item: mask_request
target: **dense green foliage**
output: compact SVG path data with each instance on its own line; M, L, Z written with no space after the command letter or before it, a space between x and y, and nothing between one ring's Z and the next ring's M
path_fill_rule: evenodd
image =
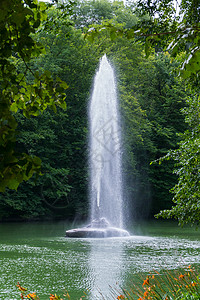
M178 61L177 68L177 74L182 79L192 95L194 95L188 102L189 107L185 111L187 124L189 119L194 120L200 125L200 112L198 95L199 93L200 52L200 16L199 12L200 8L199 1L194 0L186 1L187 0L177 1L168 0L162 1L151 1L139 0L135 8L135 13L138 17L138 22L131 28L118 28L114 22L105 24L98 27L94 27L86 33L86 37L92 41L99 35L102 30L109 32L111 39L121 36L131 39L144 45L145 53L147 57L153 52L169 51L171 57L175 57ZM169 157L176 160L178 169L174 172L178 175L178 183L173 190L174 194L173 202L178 205L171 210L164 211L159 215L167 218L174 217L178 219L180 224L189 223L199 223L199 201L200 197L199 188L200 183L199 178L199 158L200 130L199 125L190 124L189 130L181 137L183 138L178 151L172 151L166 156L167 160ZM195 106L196 111L192 110Z
M139 5L143 12L148 13L151 18L151 26L148 25L141 29L146 36L145 41L147 48L160 45L163 49L167 48L173 57L179 57L179 65L178 69L180 77L185 80L185 83L192 96L187 98L188 105L184 110L185 120L189 127L181 137L181 141L177 150L169 152L165 159L173 158L176 162L176 167L175 172L178 176L178 182L173 189L174 196L173 201L176 205L170 210L164 210L158 215L167 218L175 217L181 225L187 223L199 225L200 219L200 179L199 175L200 165L200 114L199 91L200 57L200 16L199 12L200 8L199 2L195 0L187 1L183 0L177 4L179 10L178 14L174 9L174 2L170 0L165 1L158 1L154 4L153 1L139 1Z
M168 56L161 55L147 60L142 58L138 66L129 71L123 85L126 86L126 90L121 95L124 114L125 133L126 147L128 151L125 158L126 164L126 176L130 193L127 197L133 201L133 213L142 217L147 216L150 210L152 215L157 212L162 208L170 208L172 196L169 193L169 189L173 187L176 177L172 175L173 166L173 162L164 163L160 166L154 165L150 166L150 162L159 158L167 153L168 149L174 149L178 140L177 133L183 131L185 127L183 115L180 113L180 109L185 105L186 94L177 79L175 79L171 73L173 65L171 65ZM130 66L135 64L136 53L131 52L129 59ZM132 156L132 162L129 161Z
M65 91L67 110L57 109L55 113L47 108L42 115L37 109L34 114L27 103L25 109L17 101L9 103L8 112L14 119L11 110L15 113L15 124L18 123L18 134L13 141L17 139L15 151L22 153L28 157L37 157L42 160L41 172L42 176L21 184L17 191L7 190L0 195L0 219L13 218L17 215L23 218L29 219L42 218L71 218L77 216L86 217L88 212L87 188L88 184L87 163L87 107L94 74L100 57L106 52L116 69L122 116L124 149L123 153L124 161L123 165L126 185L124 192L126 202L129 207L130 217L146 217L170 207L172 203L172 195L168 192L176 183L177 176L172 174L174 166L173 161L165 162L160 166L154 164L150 167L150 162L166 155L169 149L175 149L181 137L176 134L183 132L186 128L183 115L180 110L185 106L187 95L183 83L179 81L173 73L173 69L178 65L175 61L171 62L170 54L165 55L161 53L153 54L146 59L142 45L136 40L127 39L119 32L131 32L131 27L139 25L141 21L148 20L148 16L140 16L133 5L124 7L123 2L111 2L103 1L78 2L70 16L58 11L54 6L49 9L44 21L37 30L33 30L31 38L36 45L40 45L46 51L39 52L36 58L29 58L29 64L24 65L23 58L19 55L11 60L16 72L20 72L26 75L23 79L25 88L33 85L34 76L41 82L41 76L45 75L49 83L42 89L46 100L45 87L51 87L58 76L67 86L63 84L63 88L68 87ZM100 32L92 44L82 34L88 30L88 26ZM56 95L54 101L48 104L55 110ZM110 30L101 30L101 22ZM49 97L54 89L47 91ZM21 94L28 95L22 89ZM28 119L29 115L34 116ZM25 179L24 175L21 181Z
M153 47L164 49L168 49L173 57L182 56L179 68L179 71L182 78L195 81L197 85L199 81L200 63L200 20L199 11L200 9L199 2L195 0L183 0L179 2L170 0L160 1L148 1L140 0L138 3L138 10L142 15L147 14L149 15L149 21L141 24L139 24L140 32L140 36L143 36L146 47L146 52L149 53Z
M20 109L26 117L37 116L49 106L55 110L56 104L65 107L65 96L64 91L67 86L63 81L59 86L59 78L54 86L53 80L49 73L44 71L43 73L33 72L28 64L33 57L38 57L44 50L42 46L32 36L40 25L46 18L45 7L47 6L43 3L38 4L32 0L27 1L13 0L6 1L1 1L0 8L0 43L1 47L0 54L0 63L1 67L0 74L0 133L0 192L5 191L6 186L15 190L23 180L28 180L35 172L39 174L40 166L40 159L23 153L16 152L14 148L16 137L16 133L17 123L13 114ZM33 76L33 81L28 83L26 79L26 73L31 72ZM18 61L22 62L25 70L21 73L17 67Z
M173 158L177 162L175 172L178 176L179 179L178 182L173 189L174 196L173 201L177 206L173 206L171 210L164 210L158 215L167 218L174 218L178 219L181 225L188 223L199 225L200 219L200 209L199 205L200 193L200 126L200 109L199 96L195 95L192 97L188 98L188 106L185 110L186 121L189 125L189 129L184 132L181 136L181 140L179 144L179 148L175 151L169 151L165 159Z
M160 1L148 0L139 0L132 8L136 17L137 15L137 22L133 23L131 27L127 26L120 28L115 24L115 18L112 22L102 24L100 27L94 26L87 32L86 37L92 41L98 36L101 31L105 31L110 32L111 39L121 36L130 39L134 38L135 42L141 43L144 45L145 53L147 57L154 51L170 51L171 57L181 57L178 69L182 78L189 80L198 85L199 81L200 63L200 50L199 46L200 42L200 29L199 25L200 21L199 12L199 3L195 0L183 0L179 2L171 0Z
M70 20L55 18L59 14L52 8L49 12L46 28L40 31L35 37L42 42L45 41L46 54L31 62L31 68L40 72L46 70L50 71L53 77L58 77L68 83L69 87L66 92L67 104L67 111L63 111L59 109L55 112L47 111L35 118L25 119L21 114L17 114L18 126L20 133L17 140L17 149L38 157L42 160L42 176L35 181L31 180L27 183L21 185L17 191L7 191L3 197L3 205L6 209L2 209L6 215L8 206L11 215L17 211L20 216L24 218L33 219L36 217L45 217L54 216L62 218L67 215L74 215L80 211L84 215L87 210L83 207L87 200L86 194L87 186L87 174L86 163L87 159L86 146L87 124L87 101L89 94L92 78L96 67L95 56L93 59L90 47L84 41L81 32L72 28Z

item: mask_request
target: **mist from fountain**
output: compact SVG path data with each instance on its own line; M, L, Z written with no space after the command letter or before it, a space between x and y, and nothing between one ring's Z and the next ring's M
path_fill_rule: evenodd
M105 54L100 61L99 67L95 75L93 89L89 105L88 113L89 123L89 158L90 180L89 190L91 223L86 227L71 230L66 232L66 236L75 237L99 237L122 236L127 236L130 234L123 229L123 210L122 179L121 146L121 130L117 94L114 70Z
M123 224L122 203L122 183L121 160L121 145L119 112L118 105L114 71L105 54L101 59L98 71L96 73L94 81L94 85L89 108L89 125L90 139L89 143L90 157L90 193L91 215L91 220L93 220L104 217L110 224L122 228Z

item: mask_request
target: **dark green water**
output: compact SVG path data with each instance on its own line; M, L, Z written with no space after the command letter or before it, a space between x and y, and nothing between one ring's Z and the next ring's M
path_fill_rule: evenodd
M148 272L152 270L159 270L163 268L174 268L195 263L200 265L200 240L199 231L190 228L182 229L171 223L155 223L139 225L135 226L131 237L125 238L91 239L67 239L64 237L66 229L70 229L65 222L58 223L48 223L20 224L16 223L8 224L0 224L0 300L20 299L19 292L16 286L18 281L24 286L28 287L31 292L35 291L39 295L41 300L49 299L49 293L63 294L65 288L70 294L72 300L78 299L86 292L90 293L89 299L102 299L100 292L104 295L105 299L112 299L109 286L111 286L115 289L119 286L126 288L133 275L139 272Z

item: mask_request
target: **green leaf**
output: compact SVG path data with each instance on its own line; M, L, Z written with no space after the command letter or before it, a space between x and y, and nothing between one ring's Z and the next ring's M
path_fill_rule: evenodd
M10 109L11 111L16 113L18 110L18 104L17 106L16 102L15 102L11 104Z
M8 188L17 190L18 187L20 183L16 178L12 178L14 179L10 179L8 183Z

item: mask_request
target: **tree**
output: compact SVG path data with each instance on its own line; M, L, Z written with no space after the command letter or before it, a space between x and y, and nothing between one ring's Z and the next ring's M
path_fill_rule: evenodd
M157 49L168 50L173 57L180 57L179 75L184 79L190 80L198 85L199 81L200 63L200 20L199 11L200 7L198 1L194 0L186 1L188 0L176 1L169 0L161 1L148 1L140 0L138 3L138 13L143 14L149 14L149 21L137 25L140 29L136 36L140 39L144 40L145 44L146 54L150 53L151 49L156 47Z
M111 41L109 37L110 32L102 29L96 37L93 42L104 50L114 64L117 71L117 75L123 124L125 133L124 139L123 150L124 161L123 165L126 185L125 191L127 202L129 201L129 211L133 218L146 218L153 215L161 209L168 208L172 205L172 195L168 192L176 182L177 177L172 174L174 165L173 162L168 162L159 167L154 165L150 166L150 162L166 154L169 149L177 147L177 143L180 139L176 134L185 130L184 118L180 110L185 104L186 94L183 83L171 72L178 65L175 61L171 63L171 58L169 54L165 55L162 53L150 56L146 59L141 45L130 39L118 36ZM118 28L123 28L121 24L117 24ZM93 26L98 30L99 26Z
M35 173L40 173L40 168L41 162L39 158L23 153L16 152L15 147L17 128L17 122L14 115L20 109L26 117L37 116L48 107L56 110L56 105L66 108L65 97L65 90L68 86L60 80L54 81L49 72L44 71L43 73L33 72L29 64L34 57L38 57L45 51L41 44L34 40L33 35L38 29L42 21L46 20L46 5L42 2L39 3L35 0L2 0L0 6L0 63L1 67L0 72L0 92L1 90L0 100L0 192L5 191L5 188L16 189L23 180L27 180ZM23 72L19 72L17 66L18 62L22 62L24 67ZM26 76L30 71L33 79L31 83L26 81Z
M146 14L139 18L139 13L134 14L135 22L132 29L125 23L121 24L117 23L118 15L113 15L113 20L107 15L108 20L103 19L101 14L96 14L95 24L92 24L90 30L86 33L86 37L95 44L102 52L106 52L109 57L114 63L117 70L117 75L119 82L121 104L124 115L124 122L126 129L125 143L127 156L125 158L126 164L124 164L126 177L127 189L127 198L131 199L130 207L131 205L136 215L142 210L146 209L143 217L146 217L150 208L151 214L157 212L162 208L169 208L172 203L172 195L169 194L169 189L176 183L176 176L172 174L174 163L170 162L164 164L160 167L154 165L149 167L150 161L165 155L170 148L176 148L179 139L176 135L177 132L181 132L186 128L183 117L180 110L185 104L185 99L186 95L183 84L177 80L175 74L170 74L174 68L178 66L177 62L170 63L171 55L158 55L154 58L151 56L145 61L141 46L141 41L136 36L134 28L136 28L143 22L149 21L150 17ZM87 16L85 25L88 25L87 20L90 20L90 10L93 6L93 2L86 6L82 3L85 8L85 12ZM122 5L118 12L126 10L133 15L133 12ZM84 27L84 15L83 13L81 26ZM101 0L97 3L101 8ZM134 33L135 39L131 39ZM152 204L150 204L152 198Z
M37 180L31 179L27 182L22 182L16 191L7 191L0 196L0 218L14 218L17 213L18 218L27 219L50 218L71 218L77 215L85 216L87 212L87 169L86 165L87 159L87 101L89 97L89 93L99 56L94 51L94 46L84 40L81 30L75 29L69 17L63 16L61 12L54 7L48 10L47 17L41 28L33 37L45 47L45 53L36 58L31 60L31 69L42 73L46 70L52 74L52 78L58 77L69 84L69 88L65 92L67 100L67 110L63 110L59 108L55 112L47 108L43 113L28 119L22 115L20 111L15 114L18 125L19 132L16 138L16 150L19 152L26 152L41 159L41 171L42 175ZM30 83L32 79L32 74L28 74L27 79ZM8 211L11 213L8 217ZM20 65L21 70L23 66Z
M74 6L74 10L72 15L72 19L77 27L80 28L88 27L94 24L101 24L103 21L112 19L120 23L124 23L126 28L130 28L137 23L137 16L132 13L132 8L125 6L122 1L118 1L110 2L106 0L86 1L79 1Z
M36 31L31 34L31 38L36 45L43 45L43 52L25 62L18 54L10 56L10 61L15 67L15 74L25 74L22 81L24 86L32 86L37 78L41 81L42 74L46 74L53 85L57 77L68 83L69 88L63 91L63 97L67 97L67 111L62 111L59 107L54 114L45 104L43 115L39 111L41 104L39 99L38 110L31 110L34 105L34 101L26 103L25 108L18 109L20 102L11 102L10 108L18 126L18 135L15 130L15 153L25 153L29 157L38 157L42 160L41 169L42 174L36 182L32 179L21 184L17 191L7 191L1 196L0 215L6 215L9 207L12 216L16 214L23 218L60 217L60 218L87 214L87 153L86 149L87 139L87 104L94 74L100 57L106 52L109 58L115 65L121 102L122 118L126 133L124 137L124 170L127 182L127 196L131 199L132 215L150 206L151 198L153 198L153 213L158 212L160 208L170 208L172 196L168 194L168 190L176 183L176 176L169 175L173 167L173 163L163 164L161 169L154 165L150 167L150 161L166 154L169 148L175 148L179 139L175 134L184 128L182 115L179 110L184 104L186 94L182 83L177 80L171 71L177 64L170 62L170 55L149 55L148 61L145 57L141 43L135 32L135 39L131 39L135 28L140 20L150 21L150 17L146 14L140 18L139 13L133 14L134 6L125 7L122 2L108 2L104 1L80 2L75 8L75 13L68 17L54 7L45 12L45 18ZM83 37L89 23L90 29L88 36L93 38L93 30L99 34L92 44ZM55 109L53 100L49 107ZM95 20L96 24L91 24L91 20ZM144 216L149 215L146 210ZM30 105L29 110L24 109ZM35 92L37 96L38 88ZM22 94L26 92L20 90Z
M133 214L140 217L145 217L151 216L162 209L170 208L172 204L172 196L169 192L176 182L177 178L173 173L174 164L172 161L163 163L162 166L152 165L150 167L150 162L159 158L167 154L168 150L177 148L177 142L181 140L177 133L183 132L186 127L184 123L184 118L180 110L185 106L186 97L186 93L181 83L171 72L175 65L170 63L170 56L161 54L149 57L147 61L143 56L142 50L139 55L139 47L130 43L130 46L122 50L121 55L117 53L118 64L120 64L124 83L121 79L119 84L124 85L120 95L125 127L125 136L127 152L124 163L126 166L125 174L129 192L129 196L132 200L129 207L133 207ZM122 60L122 52L126 53Z
M103 30L110 32L111 39L116 38L119 36L124 36L137 42L144 45L145 52L147 57L153 52L159 52L168 51L172 57L175 57L179 63L176 69L177 73L186 85L192 96L188 102L189 106L185 111L186 115L186 121L196 119L199 125L199 101L198 97L199 91L200 59L200 18L199 9L200 11L199 1L194 0L186 1L188 0L176 1L177 9L176 11L173 0L158 1L150 0L141 0L137 2L136 14L139 16L137 24L131 28L126 29L116 27L114 23L110 24L104 24L100 27L93 27L90 31L86 33L86 38L92 41ZM199 142L200 128L191 122L189 130L182 136L183 140L178 151L170 152L171 156L176 158L178 170L175 172L178 176L178 183L174 189L175 195L173 200L177 205L177 209L173 208L171 212L169 210L159 214L165 217L176 217L182 225L189 222L194 223L200 221L199 208L199 201L200 197L199 188L199 154ZM184 177L183 174L191 174ZM196 158L192 159L194 153ZM186 153L191 153L191 155L186 155ZM197 113L193 108L196 107ZM192 215L190 218L188 212ZM195 131L195 139L193 138ZM183 159L184 156L188 159Z
M185 119L189 126L188 130L186 130L181 136L180 134L181 140L179 143L179 148L174 151L170 151L163 159L169 160L170 159L174 159L176 163L176 168L174 172L178 177L178 182L171 191L175 194L174 195L173 201L176 205L171 208L173 209L165 210L161 211L156 217L173 218L178 219L180 226L188 223L193 224L199 225L200 223L200 152L200 102L199 95L194 95L189 97L188 96L187 104L188 102L188 107L184 109Z
M139 7L142 8L142 13L147 12L151 17L151 28L148 23L146 27L141 28L141 33L145 38L145 43L148 53L150 47L158 45L165 49L167 48L171 55L179 58L180 67L178 69L179 75L186 83L191 94L188 98L188 106L184 109L186 123L190 126L181 137L178 150L170 151L165 158L168 159L173 158L176 162L176 167L175 172L178 176L178 182L173 189L174 196L173 201L176 205L170 210L161 211L157 216L161 216L167 218L175 217L181 225L187 223L200 225L200 179L199 175L200 165L200 113L199 90L200 58L200 18L199 11L200 9L199 2L195 0L188 1L182 0L179 7L179 14L175 13L173 1L168 0L166 1L139 1Z
M86 38L93 40L103 29L111 33L111 39L115 38L118 36L123 36L129 39L133 39L134 37L135 42L143 43L146 55L148 57L152 51L169 51L173 57L179 57L179 68L177 68L181 77L190 81L198 85L200 68L200 29L199 4L197 0L182 0L179 5L179 1L167 0L163 1L145 0L139 0L135 8L134 13L137 17L137 22L130 28L117 28L114 23L104 24L100 27L92 27L86 34ZM175 9L174 2L177 2L178 11Z

